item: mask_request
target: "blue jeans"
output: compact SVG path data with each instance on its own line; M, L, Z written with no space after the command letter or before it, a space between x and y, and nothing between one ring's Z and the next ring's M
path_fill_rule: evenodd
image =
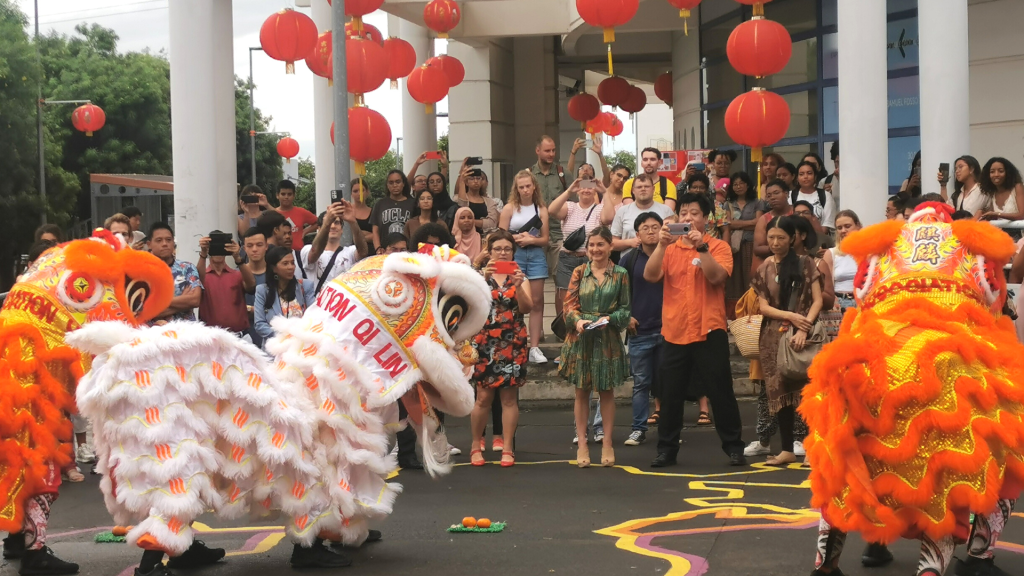
M663 337L659 334L631 336L628 343L628 351L633 379L632 409L633 415L632 430L647 431L648 427L647 421L649 416L650 393L659 363Z

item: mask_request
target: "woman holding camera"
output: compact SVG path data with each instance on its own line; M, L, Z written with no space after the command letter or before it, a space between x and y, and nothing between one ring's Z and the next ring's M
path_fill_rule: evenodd
M480 257L487 262L482 272L491 289L493 300L491 311L484 328L473 339L472 344L480 358L475 367L473 378L477 388L477 397L471 416L471 423L474 441L470 456L472 466L482 466L485 462L482 452L484 448L484 435L487 419L491 412L495 394L499 395L501 403L502 437L501 467L510 467L516 463L512 448L519 416L517 388L525 383L528 348L528 338L524 315L531 311L532 297L529 284L524 273L514 262L516 243L512 234L504 230L496 230L488 238L485 250Z
M307 308L315 304L315 282L295 277L295 262L293 250L283 247L272 247L265 256L267 271L265 283L257 286L254 305L255 323L256 331L265 341L274 336L274 330L269 323L276 316L293 317L301 317Z
M612 238L610 230L602 226L592 231L587 238L587 251L591 261L576 268L571 277L564 307L567 335L561 351L562 362L558 373L575 386L574 414L579 441L577 460L578 466L584 468L590 465L589 446L586 441L591 391L597 391L603 418L604 437L602 448L602 466L613 466L615 462L613 445L614 401L614 388L622 384L631 372L620 333L629 326L631 314L630 283L627 271L611 262Z

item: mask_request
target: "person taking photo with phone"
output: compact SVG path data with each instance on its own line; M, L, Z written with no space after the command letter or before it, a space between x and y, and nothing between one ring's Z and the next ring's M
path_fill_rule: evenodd
M368 255L368 247L359 231L354 206L343 199L329 207L319 218L319 231L311 244L303 247L300 253L300 260L305 270L305 277L317 283L315 293L319 293L324 285L351 268L358 261ZM341 243L343 228L346 224L353 230L353 245L342 248Z
M524 318L531 311L532 297L526 276L514 261L516 243L512 234L504 230L495 230L488 238L484 252L479 256L487 262L481 272L491 289L493 300L490 314L484 327L471 341L480 358L475 366L472 379L477 389L476 401L471 416L473 444L470 457L472 466L482 466L485 462L483 455L485 428L496 393L501 399L502 444L501 466L508 467L515 465L515 456L512 448L519 416L518 401L518 388L526 383L528 347L528 334Z
M556 302L556 314L561 316L566 292L573 272L577 267L587 262L586 239L592 231L600 225L601 212L598 203L598 194L604 192L605 188L600 182L592 179L577 179L548 206L549 213L559 221L564 234L562 249L560 251L555 277L557 291ZM578 201L569 201L572 195L578 196Z
M471 209L474 215L476 228L481 235L486 235L498 228L499 211L493 198L489 197L485 192L483 171L478 166L469 164L468 156L463 162L455 186L457 197L457 202L460 207L467 207Z
M741 418L733 389L725 303L725 285L733 267L732 250L728 243L711 237L704 231L712 206L708 195L687 193L680 197L679 223L662 226L659 245L651 255L644 271L644 279L651 283L663 281L665 298L662 309L662 335L664 339L660 369L661 408L660 412L658 453L651 466L657 468L675 465L683 423L683 406L693 378L701 379L715 415L714 424L724 450L733 466L745 465Z
M246 302L246 293L255 290L256 280L248 264L243 260L239 245L232 240L226 243L211 243L211 238L220 233L212 233L199 241L200 253L196 266L203 288L199 308L199 320L209 326L223 328L240 338L246 335L250 326ZM236 269L228 268L225 253L233 259Z

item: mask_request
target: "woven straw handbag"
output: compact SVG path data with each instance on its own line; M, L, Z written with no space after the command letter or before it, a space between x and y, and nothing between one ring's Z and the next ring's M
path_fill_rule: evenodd
M749 359L759 359L759 341L761 326L763 320L763 316L758 314L741 317L730 323L729 329L733 336L738 349L743 357Z

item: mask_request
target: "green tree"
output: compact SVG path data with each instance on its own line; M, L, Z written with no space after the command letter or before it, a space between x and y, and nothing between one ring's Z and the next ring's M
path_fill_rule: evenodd
M388 173L392 170L402 170L403 162L402 156L397 154L394 150L388 150L384 157L380 159L372 161L366 163L366 174L363 178L371 193L365 200L367 205L371 205L376 199L385 197L387 194L386 182Z
M438 137L437 149L444 152L447 157L449 150L449 135L450 134L446 133L439 138Z
M315 163L309 157L297 159L299 163L298 168L299 182L296 183L296 194L295 205L305 208L311 212L316 213Z
M632 174L636 174L636 156L631 152L622 150L610 155L606 155L606 161L609 167L610 168L617 164L621 164L627 167Z
M236 119L236 141L238 182L243 186L252 183L252 160L249 124L250 114L249 83L236 77L235 97ZM256 183L271 200L276 200L277 185L283 176L282 160L276 149L278 138L269 134L256 135ZM264 114L256 107L255 112L255 130L257 132L266 132L273 117ZM297 202L297 205L308 207Z

